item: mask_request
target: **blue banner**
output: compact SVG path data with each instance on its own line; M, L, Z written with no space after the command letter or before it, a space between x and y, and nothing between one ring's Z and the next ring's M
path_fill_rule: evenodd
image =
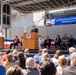
M58 18L51 19L50 24L51 25L55 25L68 24L75 24L76 22L76 16L72 16L70 17Z

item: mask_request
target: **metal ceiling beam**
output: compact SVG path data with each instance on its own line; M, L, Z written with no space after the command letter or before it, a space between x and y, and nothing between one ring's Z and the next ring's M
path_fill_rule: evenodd
M25 11L17 8L17 7L13 8L21 12L23 12Z
M60 4L56 1L58 0L53 0L59 5L60 7Z
M10 4L15 9L19 10L20 12L27 12L27 13L30 13L30 12L40 11L41 10L57 9L57 8L62 8L68 6L69 7L69 5L73 6L74 5L73 3L75 3L76 2L76 0L66 0L66 1L62 0L60 2L58 2L58 0L2 0L2 2ZM59 3L62 2L62 4ZM0 1L1 2L1 0ZM36 5L36 4L38 4ZM67 1L68 1L68 2Z
M66 6L64 2L63 1L63 0L60 1L65 5L63 6Z
M47 8L41 4L39 3L41 2L37 3L41 6L38 7L43 7L45 9Z
M70 1L68 0L69 4L72 5Z
M14 9L19 11L23 13L31 13L33 11L25 11L16 7Z
M71 6L73 6L72 3L76 2L74 1L70 2L71 4ZM66 4L66 5L67 6L69 3Z
M34 6L30 5L29 7L30 7L35 10L36 10L38 9Z
M49 5L44 2L45 5L49 8L51 8Z
M49 1L52 6L53 4L53 7L56 7L52 2L48 0Z
M29 11L25 9L26 8L20 7L18 7L25 11Z
M44 1L48 1L46 0L34 0L30 1L24 2L26 1L24 1L20 3L16 3L10 4L13 6L18 6L25 5L29 5L35 3L43 2Z
M28 10L33 11L30 7L29 9L28 6L23 6Z
M35 4L34 4L36 8L39 8L37 9L42 10L40 7Z

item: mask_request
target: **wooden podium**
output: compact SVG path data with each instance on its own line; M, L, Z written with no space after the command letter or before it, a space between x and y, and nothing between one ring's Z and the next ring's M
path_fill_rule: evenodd
M23 38L24 36L24 49L28 48L29 49L38 49L38 34L34 32L29 32L31 33L25 32Z
M0 37L0 49L4 48L4 38L2 37Z

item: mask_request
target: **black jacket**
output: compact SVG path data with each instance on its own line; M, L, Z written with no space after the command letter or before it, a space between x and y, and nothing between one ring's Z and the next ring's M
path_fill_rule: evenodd
M35 32L38 33L38 29L36 28L37 29L32 29L31 32Z

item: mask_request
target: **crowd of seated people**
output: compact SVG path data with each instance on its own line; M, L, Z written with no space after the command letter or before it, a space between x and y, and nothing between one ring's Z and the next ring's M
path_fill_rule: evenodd
M51 57L48 52L48 49L46 48L40 49L38 54L37 54L32 57L30 55L29 50L30 49L25 49L24 52L18 52L16 49L11 52L8 50L5 51L7 52L3 55L2 54L0 51L0 70L1 68L0 73L0 75L76 75L76 70L75 72L76 68L76 49L74 47L70 47L69 49L69 53L71 53L67 56L63 55L61 51L62 50L57 50L54 55L54 57ZM4 60L4 57L3 59L4 55L6 57L5 59L7 60ZM28 53L27 55L26 51L28 51ZM3 68L4 70L1 72L1 71ZM27 56L28 55L29 55L29 57ZM4 71L6 72L3 72ZM7 74L4 74L5 73Z
M57 35L55 40L50 38L48 35L45 39L44 39L42 35L39 35L38 42L38 47L39 49L46 48L50 49L50 48L52 41L56 44L53 45L55 45L55 49L61 49L62 50L67 49L72 46L74 46L74 39L72 35L71 34L68 38L67 33L65 33L61 39L60 35ZM19 36L15 36L14 42L10 44L10 49L22 49L23 47L23 37L22 35L20 40L18 37Z
M46 48L50 49L51 40L49 36L47 36L45 40L43 37L44 36L39 35L38 44L39 42L39 49Z
M68 49L70 47L74 46L74 39L72 35L68 36L66 32L61 39L60 35L57 35L55 39L56 40L50 38L48 35L45 39L44 39L42 35L39 35L38 43L39 45L39 49L46 48L50 49L50 48L52 41L53 40L54 44L55 42L54 46L55 44L55 49L59 49L64 50Z
M1 52L0 53L0 67L4 67L6 71L5 70L6 74L4 75L76 75L76 71L75 73L76 67L76 49L73 47L70 46L73 46L73 41L74 37L73 39L72 34L69 38L66 33L65 35L64 33L64 35L61 40L60 35L57 35L55 42L55 47L59 49L57 50L56 51L53 57L50 57L49 53L48 52L49 47L50 49L51 38L50 40L49 36L46 37L48 38L44 40L43 37L40 36L39 41L42 40L42 44L41 42L42 45L40 45L38 54L34 55L34 57L31 57L29 51L29 49L28 48L23 51L25 52L18 52L16 49L17 46L18 48L18 42L20 45L20 40L19 40L17 35L16 38L17 39L15 39L13 44L10 45L13 45L14 49L13 47L13 52L10 52L10 50L6 50L6 52L3 56ZM69 55L66 57L63 55L60 49L62 49L62 48L64 49L69 46L70 47L69 49Z
M48 35L46 39L43 38L43 36L39 35L38 42L38 47L39 49L46 48L50 49L51 40L49 36ZM14 42L10 44L10 49L22 49L23 47L23 37L22 35L20 40L18 37L19 36L15 36Z
M53 40L55 48L57 51L57 49L61 49L62 50L67 49L72 46L74 46L75 42L74 43L74 39L72 35L68 36L67 37L67 33L65 33L61 39L60 35L57 35L55 39L51 39L48 35L44 40L44 37L41 35L39 35L38 42L38 47L39 49L46 48L50 49L50 47ZM15 36L14 42L10 44L10 49L23 49L23 37L22 35L20 40L18 37L19 36Z
M72 35L71 34L68 38L67 33L65 33L61 39L60 35L57 35L56 39L55 40L55 48L58 49L63 49L61 50L68 49L70 47L74 46L74 39Z

